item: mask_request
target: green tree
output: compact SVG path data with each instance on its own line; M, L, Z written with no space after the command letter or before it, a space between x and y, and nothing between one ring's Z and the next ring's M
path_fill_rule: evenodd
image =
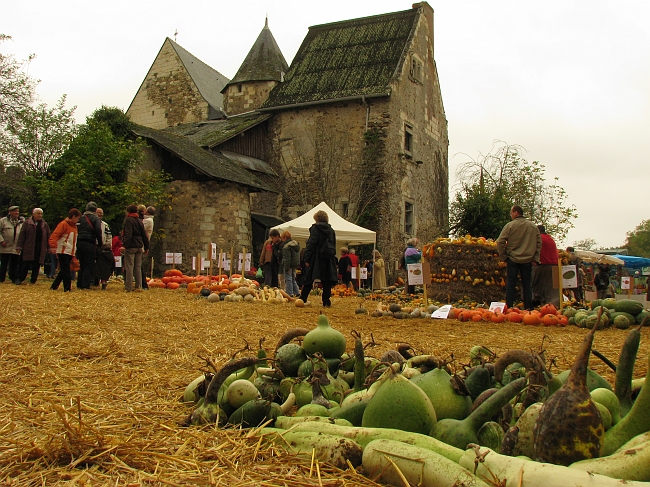
M576 249L581 250L585 250L589 251L595 248L597 244L596 240L592 238L585 238L585 239L574 241L572 246Z
M551 184L546 183L545 166L537 161L529 162L523 157L524 149L518 145L509 145L501 141L496 141L490 153L468 161L460 165L456 175L462 184L460 194L480 187L482 192L492 196L495 203L502 199L508 202L508 206L516 204L522 206L526 217L536 224L543 224L548 232L558 241L564 241L569 230L575 226L573 222L577 217L576 207L567 203L568 196L565 190L559 185L558 178L554 178ZM460 200L456 197L456 205L452 205L450 219L457 222L462 220L463 213L467 213L460 202L467 201L466 197Z
M630 255L650 258L650 219L642 221L632 232L627 232L627 236L625 248L627 248Z
M34 55L29 56L28 60L23 61L17 60L14 56L4 54L0 52L0 131L8 122L12 121L17 113L31 106L35 95L35 88L38 82L27 75L25 71L25 67L34 57ZM0 42L10 40L11 36L0 34Z
M120 229L124 219L126 205L133 203L143 203L163 206L170 196L166 189L169 177L161 171L146 171L135 173L135 169L143 162L145 144L142 140L116 136L102 117L106 113L103 107L87 118L87 123L79 128L79 132L63 155L49 167L46 177L36 181L42 205L54 219L64 217L70 208L75 207L83 209L88 201L95 201L104 209L105 219L114 229Z
M6 125L4 131L0 133L0 146L5 164L18 167L27 175L44 175L51 164L63 154L76 134L76 125L73 117L76 106L70 109L65 108L66 95L63 95L54 108L48 109L47 105L43 103L35 107L29 106L18 111Z
M498 237L504 225L510 220L509 211L512 204L500 194L487 192L480 183L464 187L456 193L455 199L450 206L450 224L455 234L481 236L494 239Z

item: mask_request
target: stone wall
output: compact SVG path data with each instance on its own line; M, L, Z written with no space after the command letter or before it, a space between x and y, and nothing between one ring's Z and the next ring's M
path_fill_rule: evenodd
M186 70L168 39L167 38L126 113L134 123L157 129L175 126L182 123L189 123L208 119L208 104L199 92Z
M232 84L227 87L226 93L224 93L224 111L230 116L251 111L260 107L268 98L270 91L277 85L276 81L271 80L267 81L255 81Z
M190 274L193 256L200 252L206 257L209 243L217 243L217 248L230 252L230 248L234 246L235 252L240 252L242 247L251 248L252 231L250 214L248 189L237 184L212 181L207 182L189 181L172 181L169 188L173 196L171 209L165 209L156 217L155 230L165 235L154 247L157 275L172 266L164 265L165 252L183 252L183 264L176 267Z

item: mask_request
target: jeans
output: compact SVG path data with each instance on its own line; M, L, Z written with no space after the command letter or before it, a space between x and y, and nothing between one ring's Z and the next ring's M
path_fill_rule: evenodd
M94 243L82 241L77 241L77 247L76 254L80 264L80 268L77 279L77 287L80 289L90 289L93 277L96 255L96 251Z
M533 308L532 303L532 263L515 263L507 259L507 273L506 296L506 303L507 307L512 307L515 299L517 278L519 274L521 278L524 306L525 309L530 310Z
M135 273L136 289L142 289L142 274L141 274L143 250L142 248L129 248L124 251L124 256L125 284L125 290L129 292L133 290L133 279Z
M71 276L70 263L72 259L72 256L67 254L57 254L58 259L59 263L59 271L54 281L51 286L51 290L57 290L62 281L63 282L64 292L69 292L71 289Z
M14 282L18 279L19 269L19 255L12 253L2 253L0 256L0 283L5 281L8 272L9 281Z
M296 281L296 268L290 268L284 272L285 289L286 293L292 296L296 296L300 294L300 290Z
M47 275L48 278L52 279L55 277L58 263L57 254L49 253L47 257L46 258L48 262L49 260L50 265L48 274Z

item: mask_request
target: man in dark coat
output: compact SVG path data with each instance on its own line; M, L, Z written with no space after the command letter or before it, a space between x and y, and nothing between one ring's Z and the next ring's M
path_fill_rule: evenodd
M20 269L16 284L22 284L31 270L30 284L35 284L39 274L40 266L44 264L48 251L48 241L51 233L49 226L43 219L43 210L40 208L33 208L32 216L23 223L16 247L17 254L20 254Z
M321 210L314 214L315 223L310 228L310 235L306 243L305 258L305 278L300 297L306 303L312 289L314 280L320 280L323 288L322 298L323 306L330 307L331 288L336 284L338 277L336 263L336 234L328 222L329 220L327 213Z
M90 289L93 281L93 276L96 257L96 247L101 247L103 239L102 227L100 219L96 216L97 204L91 201L86 206L86 210L79 220L78 227L78 233L76 255L80 264L80 269L78 273L77 286L80 289Z

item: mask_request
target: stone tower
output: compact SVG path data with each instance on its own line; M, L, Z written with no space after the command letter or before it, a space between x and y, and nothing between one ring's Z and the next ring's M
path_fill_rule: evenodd
M230 116L251 111L260 107L267 99L271 90L279 83L284 80L284 76L288 69L288 65L268 26L268 19L266 19L264 27L235 76L222 90L224 111Z

